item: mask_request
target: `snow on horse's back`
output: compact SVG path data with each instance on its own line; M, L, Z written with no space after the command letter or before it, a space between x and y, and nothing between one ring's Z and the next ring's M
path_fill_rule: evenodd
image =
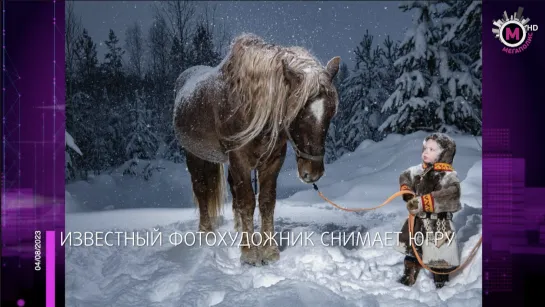
M218 67L215 67L200 65L189 68L182 72L177 79L175 85L175 91L176 95L175 102L175 109L184 101L190 100L188 99L202 83L202 81L205 81L214 74L218 72Z

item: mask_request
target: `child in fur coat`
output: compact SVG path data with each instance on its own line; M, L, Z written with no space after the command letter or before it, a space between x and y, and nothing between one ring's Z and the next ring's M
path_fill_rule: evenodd
M407 208L409 212L415 215L413 232L410 238L407 219L404 224L395 249L406 255L404 262L404 272L399 282L406 285L411 286L416 282L421 267L413 252L413 243L424 264L434 271L448 273L459 265L459 258L458 247L455 236L455 230L452 220L453 213L461 210L460 195L460 182L452 166L453 161L456 151L456 145L453 139L444 134L435 133L426 137L423 144L422 158L423 163L409 168L400 174L399 181L401 190L410 190L417 195L404 194L403 198L407 203ZM449 275L439 274L433 274L436 287L441 289L449 280Z

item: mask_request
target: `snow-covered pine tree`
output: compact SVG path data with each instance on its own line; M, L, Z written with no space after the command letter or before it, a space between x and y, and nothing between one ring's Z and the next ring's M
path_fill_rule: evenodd
M330 163L334 161L342 155L343 151L342 132L339 128L342 127L341 110L338 110L337 114L332 120L327 133L326 138L326 150L325 157L326 163ZM339 97L339 101L341 99L342 87L345 81L349 74L348 66L343 62L340 67L339 71L334 80L334 84L337 90L337 93Z
M133 65L129 69L133 75L129 78L126 74L123 68L123 57L126 51L121 48L119 40L113 30L109 29L108 40L105 42L107 49L102 67L103 78L108 81L104 84L103 96L99 103L101 107L100 113L102 121L102 126L96 128L100 133L100 137L96 140L102 147L104 159L102 159L100 167L104 170L113 168L125 162L123 150L125 149L123 137L128 131L126 115L129 109L127 104L122 103L132 96L130 85L138 85L137 77L139 66L143 50L142 49L141 35L138 25L134 24L128 31L129 37L127 37L130 52L129 57Z
M172 123L172 110L174 94L173 92L174 82L178 74L182 72L172 62L171 56L176 56L182 62L184 49L179 40L174 47L174 45L172 33L163 14L156 12L154 23L149 30L148 38L150 54L149 62L150 66L146 79L146 88L145 93L148 97L146 103L148 107L146 112L151 113L148 123L150 124L150 131L158 138L164 142L173 134ZM166 1L165 5L169 5ZM176 6L171 7L176 9Z
M111 133L114 128L111 121L117 112L116 112L109 107L118 104L117 99L109 94L106 88L102 89L100 98L93 101L92 106L91 116L84 119L86 128L92 131L87 139L89 141L86 148L81 147L88 155L85 160L89 163L89 167L97 175L109 169L119 161L115 149L120 139L116 137Z
M396 88L395 82L399 75L400 71L399 67L395 66L395 62L399 56L399 42L395 42L391 40L389 36L387 36L383 43L382 49L383 47L382 58L380 64L379 70L381 82L383 90L383 94L386 94L386 99L383 100L383 104L387 98L389 98L390 94L394 92ZM393 115L388 112L384 112L384 119L391 115Z
M442 114L436 113L444 104L442 86L438 69L438 63L444 56L440 49L439 43L441 35L433 21L436 10L435 1L408 1L399 7L404 11L413 11L413 27L408 30L400 47L400 58L394 63L401 71L401 75L396 81L396 89L390 96L384 105L382 111L386 112L392 109L396 112L388 118L379 128L382 132L409 133L422 129L430 129L437 130L445 124Z
M160 142L159 138L153 133L149 124L151 113L145 106L144 99L146 98L141 94L137 92L135 96L134 108L131 110L130 115L131 129L128 135L128 143L127 141L125 152L127 159L149 159L154 158Z
M381 110L382 102L386 97L385 88L383 88L380 72L381 55L383 51L379 46L373 49L373 37L367 31L359 45L354 52L356 60L355 69L346 80L342 87L342 112L341 119L344 123L342 129L344 138L343 143L345 148L349 151L355 150L364 139L372 139L378 142L379 134L377 129L381 122Z
M110 168L114 168L122 164L126 161L125 156L125 149L128 141L127 136L132 129L130 116L131 106L130 101L134 101L136 98L134 94L135 93L125 94L121 97L113 97L105 91L104 92L102 101L109 106L107 113L102 115L106 124L103 132L107 140L108 156L109 158L107 164ZM126 92L130 89L127 88L122 91Z
M119 40L113 30L110 28L108 38L105 42L107 49L102 67L103 80L105 81L104 86L107 90L110 97L117 98L113 100L119 99L127 92L125 86L124 74L122 70L123 68L123 64L122 59L125 52L120 46Z
M67 107L67 125L66 129L71 131L73 138L78 139L78 147L82 152L86 152L88 156L84 158L78 155L71 157L72 166L75 171L74 176L79 178L86 179L88 171L92 170L94 165L94 159L91 155L91 150L93 145L93 141L98 134L95 128L96 123L95 116L96 105L93 97L81 91L73 93L70 98L70 103Z
M212 34L208 28L204 23L200 23L197 27L193 35L192 39L192 43L190 51L190 60L191 66L202 65L211 66L215 66L220 63L221 59L219 54L215 50L213 42L213 38Z
M74 83L74 92L84 92L90 94L98 92L100 88L99 75L98 56L97 58L96 44L89 35L86 29L83 29L82 33L79 38L76 44L75 59L75 65L76 71Z
M376 142L380 141L387 135L378 129L380 126L391 114L390 112L382 112L383 106L390 95L395 89L395 81L399 74L399 70L394 64L399 54L399 44L391 40L389 36L387 36L380 48L377 47L377 58L374 70L377 70L370 82L372 88L370 98L374 99L368 103L368 114L367 124L370 128L372 135L370 139Z
M342 141L343 147L350 151L355 149L354 145L358 140L362 140L365 133L362 123L362 118L365 90L363 87L362 77L357 72L353 71L344 83L342 88L339 117L338 120L339 124L338 125L341 131Z
M449 7L442 14L442 21L444 36L441 42L449 51L451 56L449 63L450 74L456 83L456 90L451 96L454 120L457 120L462 123L461 128L465 131L480 134L482 126L482 117L481 113L482 109L482 72L481 68L482 64L482 40L481 36L482 20L482 2L469 0L454 1L452 0L448 2Z
M83 29L75 43L73 52L74 62L71 68L76 70L72 73L67 75L67 95L66 118L66 128L74 138L78 140L78 147L89 155L85 159L78 155L72 156L71 161L75 173L74 177L86 179L88 173L92 168L94 162L89 150L93 147L93 141L97 135L95 127L97 124L97 112L101 108L96 104L100 97L100 74L97 55L96 46L86 29Z
M325 151L324 162L326 163L330 163L338 158L337 155L335 145L335 126L333 122L332 122L329 127L328 131L327 132L325 144Z
M335 123L332 121L328 129L326 137L325 146L325 155L324 159L325 163L330 163L334 161L338 158L337 153L337 147L336 149L337 141L336 131L337 129Z
M119 40L116 35L112 29L109 30L108 40L105 41L108 51L105 55L105 60L103 66L110 75L110 77L114 77L122 73L122 58L125 52L119 45Z
M399 44L394 42L388 36L382 45L372 49L373 37L367 32L355 51L356 59L356 67L352 72L348 72L347 66L345 65L346 72L342 82L336 82L340 97L339 111L333 120L327 135L327 159L330 163L343 155L356 149L364 139L371 139L378 142L386 135L377 129L390 113L380 112L383 104L395 88L395 80L399 73L399 69L394 65L399 53Z
M164 151L160 153L160 158L163 158L170 161L177 163L181 163L185 161L185 154L184 150L180 146L177 139L174 136L168 143L164 143L165 147Z
M328 130L328 133L326 137L326 144L325 163L332 163L347 152L349 152L343 145L343 139L342 130L335 125L341 122L339 121L332 121Z
M456 11L461 11L460 7L454 6L455 2L450 0L442 1L412 1L400 6L405 11L414 11L414 22L413 27L407 31L405 39L400 48L401 56L395 64L401 69L401 75L396 81L396 89L384 106L383 111L394 110L395 114L391 115L379 129L386 132L409 133L422 129L428 129L452 133L473 131L481 125L471 100L480 95L480 81L472 77L470 66L465 62L469 57L457 42L444 43L443 39L456 19Z
M72 156L71 151L75 152L81 156L83 155L73 138L68 132L69 131L65 131L65 148L66 146L65 155L65 172L66 180L71 181L69 180L73 180L76 176L76 168L73 162L72 161Z

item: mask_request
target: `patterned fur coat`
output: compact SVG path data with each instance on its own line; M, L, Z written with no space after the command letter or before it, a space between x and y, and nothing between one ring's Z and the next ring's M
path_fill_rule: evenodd
M460 196L460 184L457 174L452 165L456 150L456 144L449 136L439 133L434 133L425 138L424 143L430 139L436 140L441 151L435 164L420 164L412 167L402 172L399 178L399 183L402 190L407 189L413 191L417 196L406 194L402 197L407 201L414 197L418 198L418 212L415 217L414 232L409 242L408 218L405 222L398 237L399 239L395 249L409 256L414 256L411 244L414 244L424 263L431 268L452 268L460 265L460 259L456 237L456 232L452 220L452 214L461 209Z

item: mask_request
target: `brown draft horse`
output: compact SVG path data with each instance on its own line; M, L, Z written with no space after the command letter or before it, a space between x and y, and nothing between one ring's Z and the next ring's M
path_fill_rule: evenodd
M313 183L320 179L324 172L325 137L332 117L336 114L338 105L337 91L332 82L338 71L340 58L335 56L324 68L306 49L298 47L284 47L266 43L260 37L251 34L240 36L233 41L229 53L217 67L199 66L192 67L181 73L176 82L173 124L178 141L185 150L187 167L191 177L194 200L198 205L200 218L199 231L208 232L213 231L227 195L223 165L228 164L228 181L233 199L233 211L236 231L242 231L241 262L253 265L267 264L278 260L280 256L278 246L267 239L273 236L277 178L285 158L288 139L292 144L297 156L298 177L305 183ZM254 235L254 216L256 201L251 179L252 170L257 170L259 189L258 200L261 219L261 233Z

